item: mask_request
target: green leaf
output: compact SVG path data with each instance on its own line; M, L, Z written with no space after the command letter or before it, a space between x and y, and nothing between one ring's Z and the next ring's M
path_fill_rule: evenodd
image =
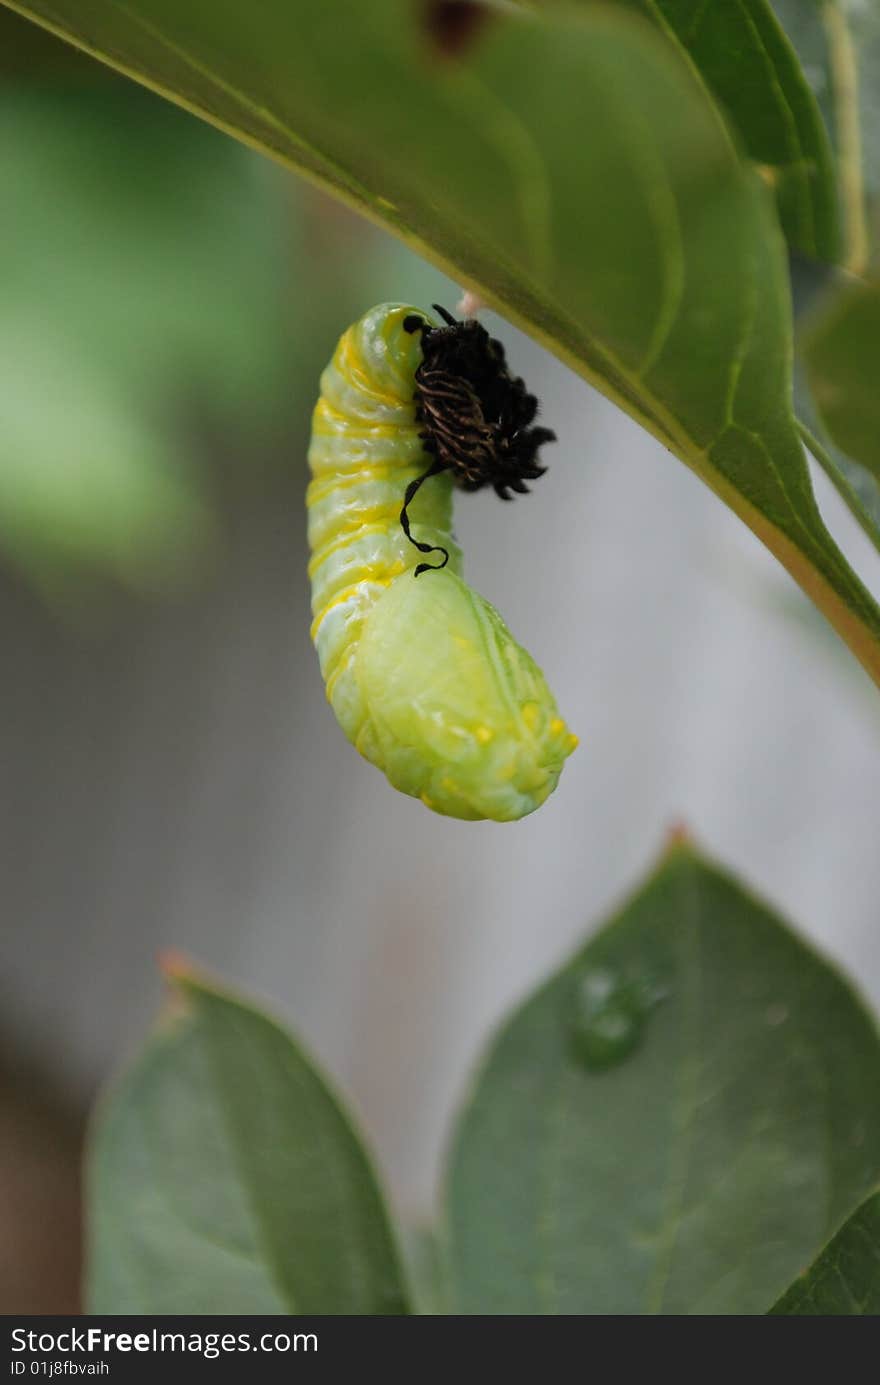
M386 1212L368 1160L346 1116L303 1051L266 1016L188 974L176 975L179 1009L104 1103L93 1132L89 1176L90 1228L90 1311L97 1314L405 1314L409 1309Z
M806 334L803 349L810 389L824 427L835 445L866 468L880 481L880 284L852 283L836 294Z
M876 382L880 377L880 287L851 280L828 295L817 313L810 314L800 335L795 376L795 401L806 445L832 481L871 541L880 551L880 407L876 395Z
M479 1072L453 1146L446 1204L449 1271L455 1312L473 1314L763 1314L877 1180L880 1163L880 1040L874 1023L843 979L743 888L688 847L677 845L623 911L506 1022Z
M772 1315L880 1315L880 1192L866 1200L848 1220L814 1262L770 1310Z
M0 14L0 77L6 85L12 80L22 82L47 82L86 83L91 85L108 81L108 74L70 46L59 42L47 32L26 21L11 11L3 10Z
M808 449L825 472L874 546L880 551L880 481L865 468L847 456L831 442L821 425L807 386L803 366L799 363L795 377L795 396L802 435Z
M797 56L768 0L744 0L721 4L703 0L613 0L655 22L692 61L706 85L732 121L748 155L760 165L774 186L781 220L791 247L809 256L834 261L839 251L836 178L829 138L816 98L806 79Z
M864 273L870 260L880 222L880 8L873 0L772 0L775 12L797 51L832 138L842 214L841 263L854 273Z
M800 432L808 450L823 469L874 546L880 551L880 479L835 446L821 422L808 384L804 355L804 340L809 338L811 321L815 319L817 306L827 299L830 283L834 283L835 271L799 258L792 261L792 283L796 333L794 376L794 406Z
M499 9L454 58L439 50L424 7L405 0L372 0L369 5L311 0L265 0L256 16L231 0L200 7L175 0L34 0L12 6L303 172L390 229L468 284L619 403L700 475L771 548L880 683L880 611L836 547L818 513L790 406L791 314L784 251L769 193L753 169L741 161L715 105L690 65L644 21L604 7L530 15Z

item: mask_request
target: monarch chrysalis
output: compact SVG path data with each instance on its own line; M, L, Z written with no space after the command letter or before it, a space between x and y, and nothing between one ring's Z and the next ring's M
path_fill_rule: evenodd
M497 611L461 579L461 552L451 535L453 481L469 490L491 483L503 497L543 471L536 463L537 448L554 434L532 425L538 404L507 371L502 348L474 321L458 323L443 312L445 327L405 304L385 304L374 308L344 333L321 380L309 453L312 478L308 490L312 631L329 700L347 737L397 787L439 813L466 819L517 820L538 807L555 788L565 759L578 743L563 723L541 671L510 634ZM437 564L419 563L417 550L444 554Z

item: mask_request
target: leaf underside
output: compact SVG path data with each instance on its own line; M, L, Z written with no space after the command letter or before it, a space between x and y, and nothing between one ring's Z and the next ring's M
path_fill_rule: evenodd
M686 56L734 126L747 155L759 165L774 189L782 225L792 249L812 258L834 263L840 252L836 176L830 141L818 102L792 46L768 0L739 0L734 4L707 3L703 0L610 0L652 21Z
M835 445L880 480L880 314L880 284L852 283L836 294L805 335L803 351L812 396L827 433Z

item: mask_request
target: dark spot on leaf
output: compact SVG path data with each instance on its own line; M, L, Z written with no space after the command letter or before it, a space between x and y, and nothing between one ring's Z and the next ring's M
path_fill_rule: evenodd
M424 23L437 52L448 59L461 57L473 43L490 16L488 9L482 4L469 0L425 0L423 7L424 13Z

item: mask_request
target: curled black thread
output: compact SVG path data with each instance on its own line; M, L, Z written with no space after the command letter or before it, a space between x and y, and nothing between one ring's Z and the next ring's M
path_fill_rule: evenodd
M437 459L426 471L409 483L406 490L400 516L400 523L409 542L421 552L426 554L436 552L443 554L443 561L437 564L419 563L414 572L415 578L425 571L440 570L446 566L449 560L448 550L441 546L424 543L413 537L407 511L409 506L420 488L425 481L447 469L444 463Z

